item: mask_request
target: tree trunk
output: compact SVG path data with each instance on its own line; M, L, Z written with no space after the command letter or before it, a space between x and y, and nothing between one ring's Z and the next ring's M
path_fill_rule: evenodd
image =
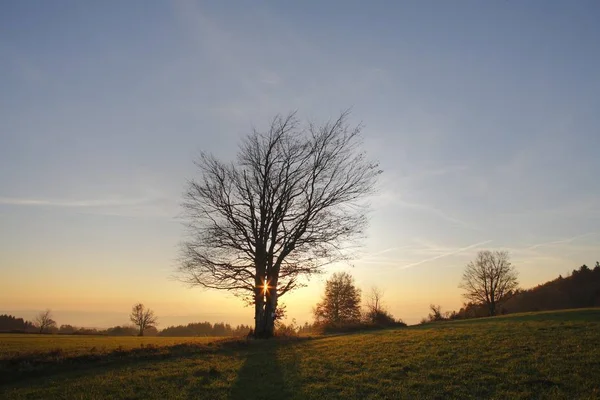
M496 311L495 302L493 302L493 301L489 303L489 310L490 316L494 316L496 315Z
M264 297L261 290L257 285L255 292L255 297L254 301L255 305L255 319L254 338L262 338L264 335L265 318L264 301Z
M273 288L267 295L267 302L265 308L266 319L265 320L265 331L266 337L274 337L274 326L277 304L277 295L276 288Z
M271 287L265 294L261 292L255 296L255 327L254 334L255 338L266 339L270 338L274 336L274 323L275 313L277 306L277 293L275 287Z

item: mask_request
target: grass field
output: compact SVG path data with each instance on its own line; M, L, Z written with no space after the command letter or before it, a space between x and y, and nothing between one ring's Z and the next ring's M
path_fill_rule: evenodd
M188 344L118 352L90 358L84 355L45 360L41 362L5 358L2 373L6 378L0 385L0 398L50 398L83 399L111 398L178 399L200 398L215 399L317 399L340 398L349 399L378 398L493 398L502 399L515 398L600 399L600 309L529 314L465 321L441 323L391 330L298 340L246 341L225 341L197 344ZM137 338L114 339L131 341Z
M220 338L202 337L195 338L191 337L174 338L168 337L122 337L71 335L47 335L25 334L0 334L0 360L7 359L19 355L60 350L65 356L73 356L92 353L107 353L117 349L128 350L149 346L170 346L183 343L204 344L217 340Z

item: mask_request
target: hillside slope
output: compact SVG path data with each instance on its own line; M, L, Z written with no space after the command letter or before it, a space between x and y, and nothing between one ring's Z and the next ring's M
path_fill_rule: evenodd
M505 314L540 311L596 307L600 307L600 263L597 262L595 267L591 269L585 265L581 266L578 270L573 270L569 276L565 277L560 276L555 279L529 289L521 290L502 303L498 310L499 314ZM484 305L468 304L458 311L451 314L450 319L460 319L488 316L488 308Z

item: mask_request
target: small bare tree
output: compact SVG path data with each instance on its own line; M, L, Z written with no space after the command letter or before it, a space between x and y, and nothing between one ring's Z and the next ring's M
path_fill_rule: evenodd
M35 317L34 321L34 325L39 329L39 333L43 333L48 329L56 327L57 323L53 318L50 308L46 310L41 312Z
M367 322L380 325L391 325L396 323L394 318L386 308L383 303L384 291L376 287L372 287L367 296L366 303L366 311L365 318Z
M256 337L269 337L273 334L278 298L301 285L301 277L320 272L322 267L331 262L348 259L347 248L354 240L364 235L368 209L364 198L372 193L380 171L377 163L369 161L361 149L360 126L351 128L345 123L349 112L343 112L337 120L318 126L311 124L301 127L293 112L286 117L276 117L267 132L253 132L242 142L236 162L224 163L209 155L203 153L196 163L201 173L201 180L189 182L184 204L190 235L183 245L179 276L185 282L194 286L229 291L246 299L254 308Z
M383 298L384 292L380 289L376 287L372 287L369 293L368 293L366 302L367 312L370 314L376 315L380 314L383 310Z
M443 313L442 315L441 307L440 305L430 304L429 308L430 308L431 312L428 316L429 321L433 322L436 321L441 321L445 319Z
M138 336L143 336L145 330L152 328L155 328L158 323L157 318L152 310L148 309L143 304L140 303L133 305L130 317L131 322L136 325L139 329Z
M470 262L467 266L463 274L462 281L459 287L465 290L464 297L473 302L486 305L490 316L496 315L497 307L511 296L518 287L518 275L516 270L510 261L508 252L504 251L486 251L479 252L475 260Z

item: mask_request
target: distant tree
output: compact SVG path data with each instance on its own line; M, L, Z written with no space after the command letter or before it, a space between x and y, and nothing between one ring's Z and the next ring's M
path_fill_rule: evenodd
M273 335L278 299L301 284L301 278L321 271L324 266L349 257L348 248L356 245L356 239L364 237L368 206L365 200L373 192L377 178L381 172L377 163L370 160L363 149L360 137L361 126L351 127L347 124L348 112L344 112L335 120L320 125L308 124L301 126L294 113L273 119L267 132L253 132L242 142L235 161L224 162L204 153L196 162L201 174L199 181L191 181L185 197L184 208L190 235L183 245L179 271L181 279L188 284L210 289L225 290L241 296L254 306L255 336L265 338Z
M384 292L380 289L376 287L372 287L370 291L367 296L366 305L367 310L365 316L366 322L379 325L392 325L396 322L392 315L385 309L383 302L383 298Z
M436 321L440 321L445 319L443 315L442 316L441 306L439 305L430 304L429 308L430 308L431 312L428 316L428 320L432 322Z
M383 296L384 294L382 290L376 287L372 287L367 296L366 304L368 312L375 314L379 313L383 308Z
M596 272L600 272L600 262L597 261L595 265L595 267L593 271Z
M212 324L209 322L202 322L198 323L190 323L186 325L170 326L158 332L158 336L182 337L199 336L244 336L248 334L250 327L246 325L239 325L234 328L229 324L223 322ZM149 334L147 330L145 334Z
M279 303L275 311L274 322L275 320L275 325L276 327L281 324L283 323L287 316L287 308L285 304L281 303Z
M134 326L116 326L107 329L105 333L109 336L134 336L139 333L137 328Z
M81 327L83 328L79 328L73 333L76 335L106 335L107 331L106 330L102 330L95 328L85 328Z
M232 336L240 337L241 336L247 336L251 329L251 327L247 325L241 324L234 328L232 332Z
M52 318L52 314L50 309L41 312L36 316L34 320L34 324L39 331L39 333L44 333L44 332L56 327L56 321Z
M138 327L139 331L138 335L143 336L145 330L155 327L157 324L157 317L155 316L153 311L147 308L143 304L139 303L133 306L130 316L130 319L133 324Z
M309 322L305 322L305 324L301 326L298 327L298 333L301 334L308 334L312 333L314 329L313 325L308 323Z
M355 286L353 277L349 273L343 272L333 273L333 276L326 282L325 293L321 302L317 304L314 313L317 323L335 325L342 325L360 322L360 307L361 297L360 290Z
M149 337L158 336L159 331L156 326L154 326L147 328L144 332L144 336L151 336Z
M282 337L290 337L297 336L299 332L299 327L295 318L293 318L291 322L287 323L287 324L280 320L276 321L276 326L275 335Z
M496 315L498 305L509 298L518 287L517 271L510 262L508 251L486 251L479 252L475 260L470 262L466 267L462 277L462 281L459 286L466 292L462 295L468 300L486 305L490 316Z
M211 333L215 336L226 336L227 331L226 326L226 324L222 322L223 323L215 323L213 327L213 332Z
M58 330L58 333L63 334L71 334L75 333L78 329L75 327L71 325L67 324L64 324L60 326Z

